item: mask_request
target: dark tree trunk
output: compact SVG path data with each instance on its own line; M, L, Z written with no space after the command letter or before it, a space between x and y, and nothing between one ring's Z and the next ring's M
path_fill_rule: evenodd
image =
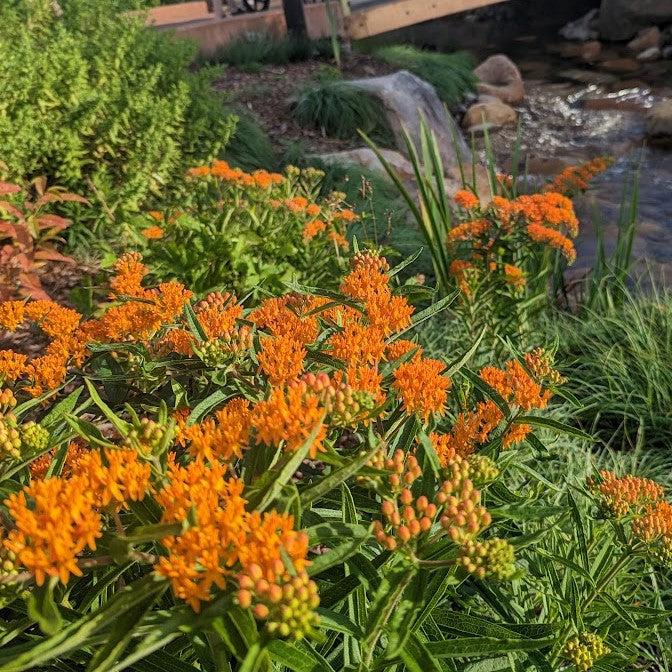
M305 36L307 33L305 18L303 7L303 0L283 0L283 7L288 33L295 36Z

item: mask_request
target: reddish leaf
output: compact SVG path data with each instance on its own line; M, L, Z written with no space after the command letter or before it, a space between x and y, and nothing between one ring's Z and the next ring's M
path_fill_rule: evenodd
M0 201L0 210L8 213L14 215L18 219L23 220L24 218L23 212L7 201Z
M62 231L70 226L71 222L69 219L52 214L45 214L36 218L40 229L50 228L58 231Z
M7 182L0 181L0 195L15 193L21 192L21 187L15 184Z
M74 265L76 262L72 257L67 256L60 253L55 250L45 249L40 249L35 252L33 256L35 260L39 260L58 261Z
M84 197L74 194L68 193L48 192L41 196L35 203L35 207L40 207L46 203L55 202L77 202L89 205L89 201Z
M38 299L47 300L50 298L41 285L39 277L33 273L23 273L19 275L20 291L23 296Z
M17 231L15 226L9 222L4 221L0 221L0 238L8 237L14 239L18 237Z

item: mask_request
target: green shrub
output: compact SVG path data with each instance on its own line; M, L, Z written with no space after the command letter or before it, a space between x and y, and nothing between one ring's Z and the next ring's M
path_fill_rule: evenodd
M187 166L216 154L224 147L233 126L232 119L224 113L218 98L209 89L212 71L190 73L186 70L195 53L194 45L145 28L142 19L117 15L112 5L91 0L68 0L62 3L63 16L55 15L48 0L35 0L30 3L0 8L0 18L3 28L0 37L0 137L1 157L12 177L23 180L45 174L50 182L90 196L97 217L93 225L79 216L71 230L71 243L90 229L102 234L118 233L117 223L154 195L161 194L180 183Z
M279 291L293 280L310 285L333 285L338 271L346 263L338 248L348 246L344 236L347 222L357 217L343 205L340 197L319 198L321 172L288 167L284 175L258 170L249 174L220 160L209 167L200 167L193 170L188 189L189 195L175 207L141 216L134 229L138 247L153 275L160 280L179 279L200 294L223 286L244 295L251 293L257 298L269 291Z
M435 87L439 96L449 105L453 105L457 103L470 91L474 89L476 81L473 71L473 61L469 54L462 52L458 52L450 54L435 52L425 51L409 45L392 45L377 49L374 54L395 67L407 69L429 82Z
M300 124L317 128L329 136L342 139L357 139L359 130L375 138L381 143L390 144L391 132L381 115L380 108L374 98L345 81L330 77L319 77L313 81L307 83L297 91L293 106L294 116Z
M277 168L280 160L269 136L254 118L248 110L242 110L237 114L238 118L234 132L222 156L233 165L248 171L258 169L273 170Z

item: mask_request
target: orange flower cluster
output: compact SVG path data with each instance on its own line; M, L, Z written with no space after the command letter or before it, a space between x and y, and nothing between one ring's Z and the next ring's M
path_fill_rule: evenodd
M466 210L470 210L476 208L480 205L480 200L472 191L464 190L458 190L454 196L455 203L460 207Z
M491 227L490 222L485 218L465 222L453 227L449 232L447 236L447 241L450 244L460 241L470 241L478 239L482 237L489 232Z
M237 398L228 402L220 409L215 412L214 417L207 418L199 424L178 426L177 434L178 440L182 445L189 444L189 452L198 459L213 462L217 460L227 464L234 458L242 458L243 450L247 449L251 425L251 414L248 400Z
M592 478L588 480L588 485L591 490L599 495L602 505L618 518L633 514L642 513L647 506L659 502L664 497L664 488L653 480L627 475L620 478L612 472L604 470L599 472L599 479Z
M547 245L561 252L569 264L573 263L576 259L576 251L574 245L571 240L555 229L538 224L529 224L527 228L527 232L531 240L535 242Z
M305 358L307 353L301 342L288 335L281 336L270 336L262 341L261 352L257 355L261 369L268 378L272 385L283 385L297 378L303 371Z
M275 173L270 173L264 170L259 170L249 174L239 168L232 168L226 161L220 160L216 160L210 167L206 166L201 166L193 168L188 171L189 176L195 178L211 176L228 182L232 182L249 187L252 186L266 189L273 185L283 183L284 179L282 175Z
M556 192L570 195L577 192L586 191L589 187L592 180L599 174L607 170L614 161L607 157L598 157L578 166L570 166L566 168L560 173L548 184L544 188L545 191Z
M411 361L401 365L395 370L393 387L400 396L404 409L408 415L416 413L426 422L432 413L444 415L447 398L447 393L451 386L451 379L441 374L445 369L445 364L438 360L423 357L416 355Z
M271 511L263 514L246 511L242 481L235 478L225 479L226 467L216 462L208 465L197 459L184 468L171 459L168 469L169 482L157 495L157 500L164 510L162 523L182 523L193 515L194 523L178 536L165 537L162 542L170 554L161 558L155 567L156 572L170 580L175 595L186 602L198 613L202 602L210 600L212 586L223 587L234 578L234 566L240 565L243 574L272 583L283 584L287 570L282 559L286 557L298 574L304 572L307 565L308 544L305 533L293 531L293 517Z
M56 455L56 449L53 449L47 453L32 461L29 466L31 480L43 480L46 476L49 469ZM85 453L85 449L79 443L73 442L68 445L62 471L62 476L67 478L71 477L80 457Z
M26 371L27 356L10 350L0 350L0 384L6 381L13 382L22 376Z
M525 274L521 268L517 266L509 264L504 264L504 276L506 283L515 289L523 288L526 284Z
M461 293L467 298L471 297L473 293L472 288L470 283L470 279L474 278L477 272L476 267L470 262L465 260L455 259L450 263L449 272L455 279Z
M25 302L21 301L6 301L0 303L0 328L7 331L14 331L22 324L25 318Z
M151 226L142 230L141 232L144 237L149 240L158 240L164 238L165 232L163 228L159 226Z
M217 292L212 292L207 295L204 300L199 302L196 307L195 312L199 322L209 339L215 339L223 337L233 331L237 320L242 317L243 307L238 302L234 294Z
M120 508L128 501L141 501L150 487L148 465L140 463L135 451L105 449L104 460L98 451L91 450L81 453L73 448L73 455L68 451L69 462L65 477L34 480L20 491L11 495L5 502L15 525L4 542L4 547L16 554L20 564L33 574L38 585L42 585L47 576L56 577L66 584L70 575L82 576L82 572L77 565L77 556L87 548L95 551L96 539L102 535L100 509L105 507Z
M459 413L450 433L446 435L433 434L430 438L442 464L447 464L456 456L466 457L474 452L479 444L485 443L504 418L502 411L492 400L478 402L474 411L467 411ZM517 360L511 360L501 369L494 367L485 367L480 372L481 379L491 387L511 406L527 411L545 408L552 394L550 390L546 390L533 378ZM531 430L528 424L514 422L509 428L503 438L503 447L507 448L524 440Z
M257 442L278 447L284 440L287 451L297 451L310 436L313 431L317 430L317 434L310 448L309 455L314 459L320 451L325 450L322 443L326 435L326 427L324 423L325 412L316 393L311 390L305 382L298 382L286 389L278 388L272 390L269 398L256 404L251 412L251 424L256 433Z
M327 226L325 221L320 219L314 219L309 221L308 221L304 227L303 234L304 240L308 241L312 240L315 236L322 232L326 230Z

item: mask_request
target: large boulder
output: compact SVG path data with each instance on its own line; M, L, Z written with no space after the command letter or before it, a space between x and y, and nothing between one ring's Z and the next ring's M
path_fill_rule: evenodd
M593 9L577 20L570 22L560 29L559 34L567 40L586 41L597 39L598 34L594 27L594 24L598 13L598 9Z
M672 145L672 100L665 100L654 105L647 113L646 126L646 134L648 139L653 143L659 144Z
M487 97L486 99L480 100L469 108L465 114L462 123L463 127L469 132L478 132L488 129L497 128L515 123L518 117L516 110L511 107L497 98L491 97Z
M408 71L399 71L390 75L349 81L349 84L369 93L380 101L382 111L385 115L394 134L398 150L407 153L404 132L409 134L416 147L420 148L421 136L421 121L424 120L435 135L446 173L450 177L456 177L460 174L459 165L470 166L472 161L472 154L455 122L438 96L433 86Z
M488 58L474 70L474 74L478 78L477 89L482 94L493 96L510 105L516 105L523 101L525 94L524 81L518 68L508 57L502 54L497 54Z
M602 0L599 18L599 29L601 37L612 41L628 40L634 37L640 29L651 25L672 21L672 0Z

